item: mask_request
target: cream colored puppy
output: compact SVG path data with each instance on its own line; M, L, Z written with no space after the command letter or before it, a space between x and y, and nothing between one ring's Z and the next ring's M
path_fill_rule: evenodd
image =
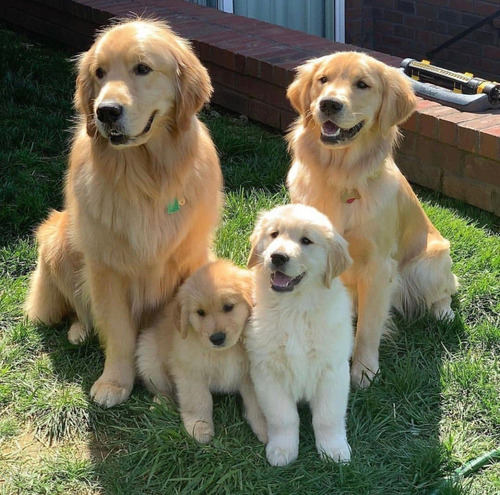
M219 260L202 267L189 277L179 290L178 294L157 322L151 327L143 331L139 338L137 356L138 371L148 389L153 392L171 396L176 392L182 418L186 431L201 443L208 443L214 435L212 412L213 403L211 392L227 393L241 392L247 421L260 441L266 442L265 420L258 405L249 372L249 363L241 338L251 312L252 276L250 272L239 268L229 261Z
M268 440L266 453L269 463L274 466L284 466L297 459L299 442L299 416L297 410L297 401L306 400L311 406L317 451L323 456L341 462L350 461L350 448L347 442L345 420L349 388L349 361L353 344L350 298L338 276L351 264L346 241L335 231L327 218L314 208L299 204L282 206L261 214L251 238L252 248L248 264L256 269L255 305L246 337L246 347L249 354L251 373L259 403L266 419Z

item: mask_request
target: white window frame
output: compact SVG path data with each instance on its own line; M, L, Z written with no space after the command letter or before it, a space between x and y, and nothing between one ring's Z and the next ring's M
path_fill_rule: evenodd
M345 43L345 0L330 0L332 1L325 0L325 37L328 39L332 39L337 42ZM229 13L234 13L234 0L217 0L217 8L222 11Z

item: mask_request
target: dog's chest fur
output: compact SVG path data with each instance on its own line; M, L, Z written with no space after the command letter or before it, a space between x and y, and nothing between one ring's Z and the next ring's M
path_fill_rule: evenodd
M269 368L273 370L274 375L284 382L288 382L288 386L293 390L295 398L308 400L312 384L316 383L325 369L331 365L328 353L325 350L325 343L328 347L328 342L323 342L322 336L313 325L307 314L297 315L290 327L281 329L281 338L279 344L270 354Z
M187 149L187 137L174 142L165 137L165 142L158 144L148 152L141 148L120 152L116 151L106 152L96 144L94 152L87 135L81 131L75 140L73 165L69 173L72 179L67 181L67 201L71 216L76 222L76 232L83 232L76 241L77 246L89 257L121 272L131 269L130 259L140 272L154 261L170 256L190 229L194 210L200 195L213 197L216 209L221 181L214 150L214 157L204 160L191 149ZM200 141L208 140L208 134L195 120L190 133L201 132ZM170 212L169 205L174 205ZM174 208L180 202L180 207Z
M320 379L325 372L346 362L349 358L352 348L352 337L350 303L347 293L340 281L335 280L330 289L325 289L319 294L299 298L288 295L278 295L273 304L257 294L257 302L252 319L252 323L246 343L254 365L265 367L267 372L291 392L295 400L310 400ZM263 300L263 304L258 303Z
M174 375L181 370L183 374L189 374L194 381L206 383L211 392L220 393L232 393L238 391L244 378L249 374L248 360L242 344L239 342L229 349L213 350L202 347L197 337L189 336L185 340L176 335L173 340L172 351L170 355L170 369Z

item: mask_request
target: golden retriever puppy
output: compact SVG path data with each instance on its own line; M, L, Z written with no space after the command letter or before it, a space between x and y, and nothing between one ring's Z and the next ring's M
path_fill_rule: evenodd
M137 358L138 372L148 389L153 392L171 396L176 392L181 415L186 431L200 443L208 443L214 435L212 412L213 404L211 392L224 393L241 392L246 419L259 440L266 442L265 421L256 400L254 389L250 376L248 359L242 343L243 332L251 312L253 279L250 272L239 268L229 261L219 260L200 267L180 288L177 295L153 326L141 332L138 343Z
M457 281L452 272L448 241L443 238L427 217L407 181L394 163L392 150L398 138L398 125L409 117L415 106L415 98L408 79L398 71L362 53L344 52L312 60L298 68L297 76L288 89L288 98L300 115L288 135L289 147L294 159L286 181L293 201L314 206L329 217L335 227L348 241L350 254L355 263L342 277L356 302L357 328L351 370L352 384L363 387L368 386L379 369L379 344L388 320L391 305L407 316L429 309L438 319L452 319L451 296L457 289Z
M84 339L93 321L105 350L104 372L91 388L91 395L98 404L108 408L129 398L135 378L134 360L137 330L146 325L150 315L172 298L175 290L186 277L209 260L212 234L218 220L222 197L222 178L216 150L206 128L195 115L210 97L212 89L208 74L185 41L177 36L163 22L136 20L120 23L102 31L90 49L79 58L75 105L80 117L72 144L65 190L65 211L51 215L38 231L39 251L38 265L32 278L26 304L27 317L49 324L59 321L67 314L74 313L76 320L69 332L70 341L75 342Z
M251 237L252 249L247 265L255 267L255 305L245 342L249 354L251 374L258 400L267 422L267 437L266 456L272 466L284 466L297 459L299 443L299 417L296 403L302 399L310 403L317 450L321 456L342 462L350 461L350 449L346 436L346 412L349 389L349 364L353 343L353 333L350 296L338 276L351 264L346 241L335 231L327 217L312 207L301 205L286 205L261 214Z

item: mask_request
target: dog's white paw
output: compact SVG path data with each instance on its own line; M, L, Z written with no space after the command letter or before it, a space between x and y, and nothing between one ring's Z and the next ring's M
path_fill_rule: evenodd
M202 444L206 444L210 442L214 435L214 427L205 421L201 420L193 420L195 421L185 422L185 428L189 435Z
M124 402L129 398L133 387L133 383L129 385L127 384L122 384L107 380L101 376L93 385L90 392L91 398L99 405L104 408L109 408Z
M298 446L287 445L275 442L269 441L266 447L266 456L268 461L270 465L275 466L285 466L292 462L296 460L298 456Z
M317 443L317 450L321 457L325 460L332 460L339 463L349 463L351 455L351 450L349 445L346 439L341 437L333 437Z
M79 321L75 321L71 326L67 334L68 339L71 344L77 345L82 344L87 338L89 333L87 329L84 324Z
M448 301L438 301L432 305L431 311L436 319L445 322L451 322L455 319L455 314L450 305Z

